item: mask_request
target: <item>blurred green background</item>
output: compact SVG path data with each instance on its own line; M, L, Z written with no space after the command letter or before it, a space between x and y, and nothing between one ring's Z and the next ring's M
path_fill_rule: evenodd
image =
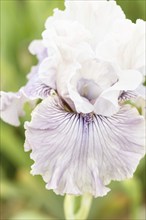
M57 196L51 191L47 191L40 176L30 176L30 165L34 162L29 159L29 153L25 153L23 149L24 137L23 121L31 119L29 115L30 111L27 106L27 113L24 119L22 119L22 124L20 128L15 128L2 122L1 123L1 162L0 166L1 176L1 219L19 220L21 219L26 220L35 219L33 220L54 219L64 219L63 208L63 197ZM52 14L53 8L58 7L63 10L64 6L63 1L35 0L1 0L1 90L8 91L17 91L26 81L26 75L29 71L31 66L37 63L36 58L30 55L27 48L29 44L32 40L41 38L41 34L44 29L44 23L46 18ZM121 182L112 182L110 185L112 189L110 193L106 197L94 199L90 214L88 219L103 219L122 220L126 219L137 220L145 220L145 194L146 190L145 177L145 164L143 158L132 180ZM128 18L135 22L137 18L145 19L145 1L141 0L119 0L117 4L121 5Z

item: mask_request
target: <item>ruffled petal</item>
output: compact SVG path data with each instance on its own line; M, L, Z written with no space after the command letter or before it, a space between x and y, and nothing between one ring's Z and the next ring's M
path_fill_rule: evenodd
M134 90L139 86L142 81L142 76L140 72L132 70L128 70L122 71L119 70L119 72L117 72L119 77L119 79L114 85L107 89L103 91L99 97L96 101L94 105L95 109L94 112L98 114L100 114L104 116L111 116L116 113L117 113L120 107L118 104L119 100L120 93L121 91Z
M15 126L19 126L20 124L19 117L21 117L25 115L25 113L23 109L25 103L28 102L32 108L36 105L35 100L40 99L38 98L43 99L49 96L51 92L52 89L39 81L39 80L34 82L30 81L16 93L10 92L5 92L1 91L0 94L0 99L1 107L0 109L1 119L10 124Z
M134 91L129 90L127 91L120 92L122 93L120 94L118 100L119 98L119 102L124 102L130 100L134 100L138 97L138 93Z
M46 24L46 28L48 28L53 19L54 20L62 20L77 21L81 24L88 30L90 31L93 37L92 44L93 42L93 46L99 43L106 35L106 34L110 32L113 25L117 20L125 19L125 16L123 12L119 6L117 5L115 1L65 1L65 5L66 7L65 11L62 12L58 10L55 10L53 17L47 19Z
M133 69L138 70L142 73L145 65L145 27L146 23L145 22L141 20L137 20L136 24L132 23L130 20L126 19L121 21L116 21L114 26L110 34L107 35L105 39L98 44L96 50L96 54L99 59L107 60L107 61L116 63L117 64L123 69Z
M118 69L114 66L106 62L99 62L98 60L94 59L83 63L83 66L77 66L77 70L74 63L73 68L70 64L70 71L67 72L71 73L67 75L68 79L68 81L67 86L70 99L72 100L75 106L76 111L79 113L89 113L93 111L98 114L100 114L106 116L110 116L117 112L119 110L118 99L119 95L119 91L112 91L105 93L107 94L101 92L105 90L106 88L108 92L108 88L114 84L118 81L118 77L117 73L119 69Z
M30 100L35 100L41 98L39 99L43 99L49 96L50 94L50 92L52 88L48 86L39 79L38 75L35 76L30 80L28 82L25 86L20 89L20 90L24 95L25 96Z
M48 58L47 56L47 58L43 60L39 67L39 77L43 83L54 89L56 89L56 81L57 65L57 61L56 57L50 57Z
M63 106L57 96L53 96L44 100L33 112L31 122L26 122L25 126L26 130L26 136L25 151L32 150L31 157L35 162L32 168L32 174L38 174L42 175L45 182L47 183L46 188L48 189L52 189L58 194L62 195L66 193L71 194L80 195L86 192L91 193L94 197L106 195L110 189L105 186L107 184L112 180L123 180L132 176L140 160L144 154L144 150L143 146L144 142L144 121L143 117L138 115L136 109L133 109L128 106L122 107L118 113L112 117L106 117L90 114L78 114L65 111Z
M30 50L31 54L36 55L39 61L42 61L46 56L47 58L47 50L43 44L43 40L34 40L34 42L33 40L29 46L29 52Z
M2 120L4 120L6 122L15 126L19 126L20 122L19 123L19 118L20 116L24 116L23 106L26 101L27 101L26 97L23 96L21 92L16 93L8 92L0 92L0 100L1 106L0 111Z
M40 99L43 99L47 97L49 95L52 88L43 82L39 76L39 70L40 64L37 65L32 67L30 72L27 76L28 81L25 86L21 87L19 91L28 99L29 99L31 103L32 100Z
M74 20L73 21L65 20L55 20L55 19L48 22L47 27L47 29L43 32L42 37L43 35L43 41L47 48L51 43L55 42L56 46L61 45L59 44L64 44L72 46L74 46L82 42L87 41L91 38L91 35L89 31L85 29L83 25L78 22Z
M117 74L119 70L116 65L112 65L111 63L101 61L94 58L94 59L87 60L87 61L82 64L82 69L81 67L80 73L81 77L86 79L90 79L92 80L104 90L110 87L118 81L118 74Z
M141 72L143 72L142 70L144 69L146 65L145 60L145 38L146 32L145 28L146 26L146 22L142 20L138 19L136 22L134 30L131 35L131 39L129 41L126 46L125 55L125 62L127 58L127 65L129 62L129 68L134 69L140 70L141 68Z

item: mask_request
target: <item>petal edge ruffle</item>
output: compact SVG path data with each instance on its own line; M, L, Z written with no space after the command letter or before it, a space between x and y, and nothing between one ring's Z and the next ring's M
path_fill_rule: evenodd
M65 112L57 96L53 97L50 97L44 100L33 112L31 122L27 122L25 125L26 131L26 136L25 151L32 150L31 157L35 162L32 168L32 174L41 174L47 185L46 184L47 189L53 189L58 194L62 195L66 193L71 194L80 195L86 192L90 193L96 197L106 195L109 190L106 186L112 180L122 180L131 177L144 153L143 143L144 135L144 121L143 117L138 115L137 110L128 106L121 107L118 113L111 117L107 117L89 114L77 114L69 112Z

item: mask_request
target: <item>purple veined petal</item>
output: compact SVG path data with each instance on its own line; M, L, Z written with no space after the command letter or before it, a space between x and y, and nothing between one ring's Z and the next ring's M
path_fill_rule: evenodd
M14 93L10 92L2 92L1 90L0 94L0 98L1 106L0 111L1 115L1 119L10 124L11 124L15 126L19 126L20 125L19 118L20 116L24 116L24 112L23 107L24 104L27 100L28 99L24 96L23 96L21 92Z
M38 74L37 74L32 77L31 78L25 86L20 89L21 91L28 99L33 100L39 99L43 99L49 96L50 95L51 87L48 86L39 79Z
M110 189L105 186L112 180L123 180L132 176L140 160L144 155L144 118L138 114L137 110L128 106L122 106L118 113L111 117L106 117L93 114L81 114L66 112L63 107L59 102L57 96L47 98L40 104L36 108L33 113L31 122L26 122L25 126L26 130L26 136L25 151L32 150L31 157L35 162L31 171L33 175L40 174L46 183L46 189L53 189L58 194L71 194L80 195L86 192L91 193L94 197L106 195Z
M38 99L42 99L46 98L50 94L51 88L52 87L50 87L43 82L41 80L38 73L39 71L40 64L39 66L39 64L37 65L32 67L30 73L27 75L28 81L25 86L23 86L20 90L23 95L27 97L30 101L33 100Z
M138 97L138 93L135 91L127 90L129 91L122 91L121 94L120 93L118 100L119 98L119 102L123 101L122 102L124 101L133 100L137 98Z
M35 100L39 99L43 99L49 96L51 91L51 88L45 84L39 79L38 72L38 66L33 66L28 76L28 81L26 85L22 87L21 87L19 91L15 93L11 92L5 92L1 91L0 94L1 107L0 111L2 120L3 120L6 122L15 126L20 126L19 117L24 116L24 112L23 108L25 103L28 102L31 106L33 109L36 104Z

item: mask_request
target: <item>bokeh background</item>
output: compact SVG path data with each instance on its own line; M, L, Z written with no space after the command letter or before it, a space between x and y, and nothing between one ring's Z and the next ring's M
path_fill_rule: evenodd
M27 220L60 219L64 219L63 208L63 196L57 196L51 191L46 191L44 183L40 176L30 176L30 167L33 162L29 157L29 153L25 153L23 149L24 139L25 139L24 134L23 122L26 120L30 120L30 109L26 104L26 114L25 118L21 119L22 125L18 128L13 127L5 123L1 122L1 162L0 166L1 178L1 219L4 220ZM8 91L17 91L26 81L26 75L29 71L31 66L36 64L37 62L36 58L30 55L27 48L30 42L34 39L40 39L42 31L44 30L44 22L49 15L52 15L53 9L57 7L63 10L64 6L63 1L35 0L1 0L1 90ZM146 184L145 183L145 162L143 158L132 180L120 182L112 182L110 186L112 190L106 197L94 199L92 207L88 219L93 219L130 220L144 220L146 216L145 209ZM128 18L135 22L137 18L145 19L146 9L145 0L119 0L118 3L122 7Z

